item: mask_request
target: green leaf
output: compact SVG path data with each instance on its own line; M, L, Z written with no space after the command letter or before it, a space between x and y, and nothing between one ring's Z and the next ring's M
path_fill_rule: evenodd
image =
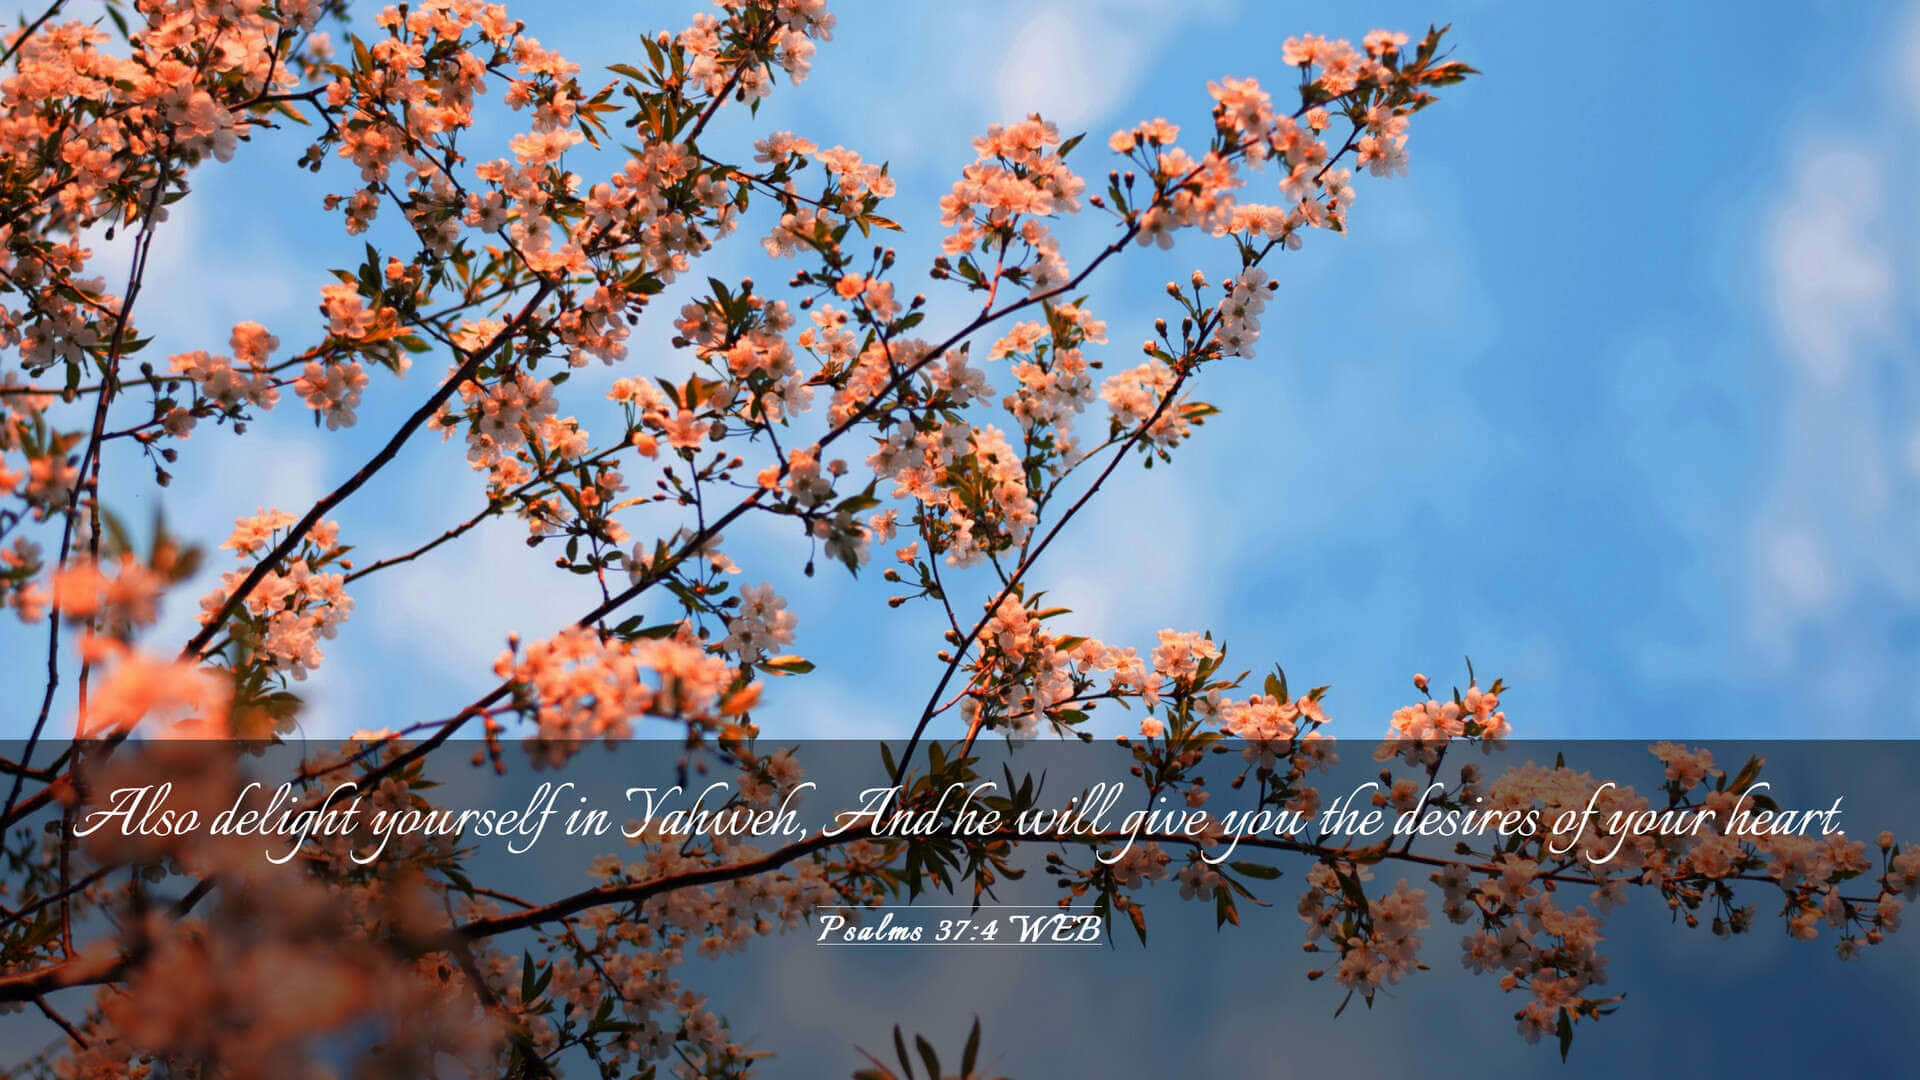
M938 1057L932 1046L922 1035L916 1034L915 1039L915 1044L923 1063L928 1070L930 1076L937 1080L942 1076Z
M1216 929L1220 928L1229 922L1236 926L1240 925L1236 904L1232 898L1230 891L1224 888L1216 888L1214 892L1216 903Z
M906 1049L904 1040L899 1025L894 1025L893 1038L897 1057L902 1066L908 1080L913 1080L912 1064ZM939 1080L937 1074L932 1080Z
M1355 904L1363 910L1369 910L1370 906L1363 888L1356 878L1336 871L1336 877L1345 895Z
M116 554L133 550L133 546L128 533L118 516L102 508L99 515L106 530L110 553Z
M836 512L857 513L879 506L881 501L869 491L850 496L836 505Z
M1265 677L1263 689L1268 696L1280 701L1290 701L1290 697L1284 670L1276 666L1275 673Z

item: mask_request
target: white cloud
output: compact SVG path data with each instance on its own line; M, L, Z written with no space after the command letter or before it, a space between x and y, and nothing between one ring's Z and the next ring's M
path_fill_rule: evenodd
M1764 572L1784 603L1799 611L1820 611L1827 608L1835 598L1834 574L1820 541L1813 534L1788 526L1762 534Z
M1885 164L1863 146L1845 143L1799 146L1793 153L1793 175L1769 222L1768 251L1774 320L1790 356L1816 381L1829 387L1847 378L1857 352L1891 329L1894 270L1883 242L1885 207L1882 176Z
M216 585L220 574L239 565L230 552L216 548L231 533L236 519L270 506L301 513L322 495L328 471L327 447L316 437L288 437L262 429L249 431L241 453L228 430L207 426L183 444L175 479L160 501L172 535L207 549L198 575L172 592L149 640L176 648L199 629L197 599ZM112 469L130 474L147 466L131 457L112 463Z
M494 521L408 565L367 579L372 584L357 604L355 615L412 659L465 686L484 681L511 632L532 640L552 634L574 615L591 607L598 597L590 591L589 581L551 569L552 548L527 549L522 525L514 521ZM472 513L469 504L458 511L443 505L437 514L419 514L418 521L439 523ZM394 544L417 544L427 537L414 535Z
M1121 20L1097 22L1065 5L1050 5L1038 9L1021 26L1010 41L995 80L995 105L1002 121L1013 121L1035 111L1065 127L1076 128L1104 116L1134 88L1149 44L1149 35Z
M1181 26L1197 18L1215 18L1228 6L1218 0L1176 5L1147 0L1046 0L1040 3L901 6L897 18L919 20L906 40L917 43L908 52L877 57L858 83L842 90L867 95L857 146L871 158L950 171L969 156L959 135L979 133L987 124L1012 122L1038 111L1069 134L1119 120L1112 115L1134 91ZM954 42L968 41L968 54L988 58L985 66L954 62ZM851 40L864 33L862 26L849 18L845 33ZM930 74L942 84L930 89L924 83ZM821 78L835 79L831 66L824 66Z
M1868 583L1909 593L1914 587L1907 524L1920 512L1906 469L1907 436L1889 428L1885 392L1890 365L1902 362L1889 354L1897 271L1885 243L1888 213L1882 179L1888 165L1858 142L1832 142L1793 153L1793 173L1771 214L1767 259L1774 333L1789 364L1783 374L1777 456L1751 532L1756 637L1766 652L1783 657L1797 628L1832 622ZM1896 534L1903 540L1890 546L1878 540Z
M134 321L142 334L157 337L150 359L159 367L165 354L196 348L225 351L229 329L237 322L251 319L280 330L301 314L302 296L318 297L318 285L308 294L299 289L309 267L293 262L271 234L247 225L236 233L207 221L217 190L199 190L168 208L168 218L156 224L141 289L133 307ZM135 240L134 232L123 229L109 242L101 232L89 236L86 241L95 253L89 269L105 278L108 290L118 295L126 290Z
M1036 6L1008 40L995 81L994 101L1000 122L1016 120L1036 111L1070 130L1104 119L1132 93L1156 54L1167 43L1177 25L1196 16L1213 14L1220 5L1207 3L1174 5L1145 0L1065 0Z
M1089 504L1084 516L1075 518L1036 568L1033 583L1048 590L1049 601L1071 609L1062 628L1122 646L1131 644L1145 651L1160 628L1199 629L1220 612L1225 593L1217 584L1216 542L1206 534L1211 516L1206 488L1167 469L1143 470L1137 460L1129 460ZM1055 516L1066 506L1064 501L1056 505Z
M1897 84L1878 110L1868 107L1843 134L1789 146L1788 168L1762 234L1770 316L1780 352L1788 361L1771 396L1780 410L1770 441L1776 450L1748 529L1751 642L1774 664L1803 654L1862 668L1848 681L1865 696L1865 684L1884 684L1901 664L1886 637L1887 604L1920 604L1920 567L1912 555L1920 528L1920 383L1910 374L1915 356L1900 335L1906 320L1901 303L1920 287L1912 260L1917 222L1888 192L1902 189L1913 163L1892 149L1911 142L1920 112L1920 5L1911 8L1889 58Z

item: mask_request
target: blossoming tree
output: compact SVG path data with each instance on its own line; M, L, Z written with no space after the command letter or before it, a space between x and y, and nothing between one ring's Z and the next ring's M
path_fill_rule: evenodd
M1153 119L1106 138L1107 160L1037 115L990 128L937 210L945 253L928 267L901 266L885 238L933 208L892 209L888 168L784 130L723 146L710 121L802 80L835 22L822 0L726 0L681 31L641 38L629 63L585 74L498 5L458 0L389 7L356 34L337 0L138 0L77 21L59 0L6 37L0 93L0 602L44 634L44 655L6 665L31 726L18 759L6 761L0 1002L44 1016L52 1049L22 1067L58 1077L320 1075L327 1054L352 1053L368 1075L424 1075L451 1055L476 1073L741 1076L757 1058L675 973L689 954L729 952L827 906L858 908L931 888L978 897L1040 843L1065 896L1146 928L1140 893L1166 878L1228 922L1267 867L1205 859L1217 835L1107 836L879 836L871 822L788 845L650 837L634 859L601 858L589 890L525 898L471 879L448 839L403 837L362 863L353 834L315 839L293 871L263 864L255 847L201 834L77 835L72 823L138 775L166 775L180 804L211 813L235 803L244 744L293 732L303 680L350 619L353 588L495 519L517 519L562 570L597 583L599 603L510 643L466 707L309 753L288 779L309 806L345 777L387 809L429 805L428 766L471 738L491 768L564 767L582 745L662 725L738 776L737 802L766 806L801 782L795 755L762 749L755 714L764 680L811 671L793 647L799 615L727 555L723 532L751 514L792 520L795 561L881 574L945 621L941 676L882 763L907 808L974 778L976 738L1078 735L1095 709L1126 704L1145 716L1126 743L1146 794L1204 803L1203 758L1239 753L1244 799L1311 816L1322 800L1312 778L1333 759L1323 693L1231 676L1211 635L1166 630L1146 652L1080 635L1040 597L1048 548L1119 468L1169 458L1216 409L1192 396L1204 368L1252 356L1275 291L1265 263L1349 222L1358 170L1383 179L1403 171L1411 119L1473 70L1446 53L1442 32L1289 39L1274 60L1283 92L1249 78L1211 82L1212 124L1196 133ZM1430 917L1426 887L1368 888L1374 868L1396 864L1437 887L1441 912L1468 927L1466 965L1497 975L1529 1040L1600 1017L1600 914L1637 889L1730 932L1752 921L1736 887L1777 892L1796 937L1831 927L1843 952L1881 940L1920 881L1914 848L1829 839L1545 834L1444 857L1307 837L1248 840L1310 864L1298 911L1331 979L1365 1000L1413 970ZM298 166L331 179L342 228L382 240L316 297L323 327L305 341L251 321L209 332L205 348L150 357L136 319L153 242L209 157L224 162L302 124L312 135ZM128 492L169 482L169 465L291 408L346 429L369 393L411 408L364 462L318 501L242 518L213 558L230 560L185 642L150 640L162 596L200 567L200 549L160 531L136 544L112 513ZM1435 804L1539 809L1728 806L1756 781L1690 749L1660 745L1661 775L1644 796L1566 767L1459 773ZM461 443L476 477L476 511L415 548L362 559L331 515L403 454L431 453L432 432ZM1498 682L1436 697L1393 715L1381 802L1406 808L1437 779L1448 745L1495 743L1509 732ZM1082 289L1097 267L1181 239L1198 262L1129 362L1109 351L1109 318ZM755 205L773 208L758 243L787 284L721 281L673 312L654 299L734 234ZM571 368L618 366L609 396L619 424L591 433L565 406ZM695 374L665 379L659 356L629 355L632 326L667 319ZM1053 224L1077 213L1112 222L1105 247L1067 251ZM474 151L476 113L492 106L517 128L498 156ZM113 237L132 249L124 281L97 276L93 246ZM949 293L971 316L934 326L917 283ZM931 1046L910 1061L904 1049L871 1076L940 1072ZM151 468L117 476L102 466L113 443L135 448ZM424 387L394 380L417 360L437 365ZM1019 786L996 797L1011 812L1033 799Z

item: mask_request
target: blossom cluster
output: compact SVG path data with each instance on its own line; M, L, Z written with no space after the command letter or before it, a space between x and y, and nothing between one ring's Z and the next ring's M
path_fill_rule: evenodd
M300 537L296 549L270 564L245 598L243 612L229 631L259 653L269 667L303 681L324 659L320 642L334 637L353 611L353 599L345 592L348 547L339 544L337 523L323 520ZM288 512L263 509L255 515L237 519L234 530L221 547L232 551L240 566L222 573L220 586L201 598L201 624L208 626L225 607L230 595L257 570L262 556L278 550L296 519Z
M758 697L759 689L687 632L632 641L606 640L592 628L572 627L546 640L503 652L495 664L495 673L515 687L518 703L536 727L536 758L557 764L580 744L597 739L623 739L632 734L632 720L653 715L694 724L718 724L722 717L742 715Z

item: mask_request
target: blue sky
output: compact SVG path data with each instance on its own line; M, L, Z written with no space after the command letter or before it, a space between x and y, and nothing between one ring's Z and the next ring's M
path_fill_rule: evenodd
M1197 393L1226 409L1167 468L1125 475L1052 551L1038 576L1091 634L1146 647L1159 627L1212 628L1242 667L1280 662L1305 685L1332 683L1335 731L1374 738L1418 669L1446 682L1462 678L1461 654L1518 686L1507 707L1523 736L1909 736L1920 724L1906 680L1920 646L1920 387L1910 375L1920 219L1909 199L1920 132L1920 6L1440 3L1154 4L1143 0L904 6L877 2L835 4L842 23L806 84L716 128L735 143L777 127L893 162L904 268L925 265L939 234L935 206L986 125L1036 109L1091 138L1075 165L1097 177L1105 134L1147 116L1204 124L1208 78L1252 74L1284 86L1278 46L1285 36L1452 22L1459 55L1485 72L1415 121L1409 178L1362 183L1349 237L1319 236L1281 262L1259 357L1213 368ZM369 579L312 692L315 734L449 715L483 689L506 631L547 634L585 607L578 587L506 524L444 548L410 575ZM299 135L264 137L228 165L209 167L163 240L141 321L167 353L222 342L234 320L259 318L292 344L308 337L325 268L356 263L359 249L316 204L346 181L298 174ZM782 736L898 733L934 678L939 625L930 610L887 611L878 576L802 578L799 538L769 522L728 537L737 559L791 596L816 676L773 686L759 719ZM296 510L354 470L386 428L425 395L437 358L403 382L377 376L353 432L318 432L291 396L239 445L225 431L196 432L163 504L177 527L217 544L235 517L271 502ZM337 516L366 558L411 547L480 505L481 485L455 448L420 439ZM1093 278L1091 306L1112 325L1111 362L1130 366L1169 279L1223 263L1220 249L1187 235L1170 254L1139 252ZM590 69L628 58L641 31L682 26L695 4L516 5L537 36ZM629 368L575 379L577 391L638 370L681 370L661 310L636 332ZM784 280L744 234L698 275ZM1070 260L1101 242L1107 225L1091 216L1064 231ZM0 648L37 666L38 635L7 628ZM177 641L194 604L175 601L161 636ZM932 327L961 308L934 294ZM134 483L140 465L122 457L107 466Z

